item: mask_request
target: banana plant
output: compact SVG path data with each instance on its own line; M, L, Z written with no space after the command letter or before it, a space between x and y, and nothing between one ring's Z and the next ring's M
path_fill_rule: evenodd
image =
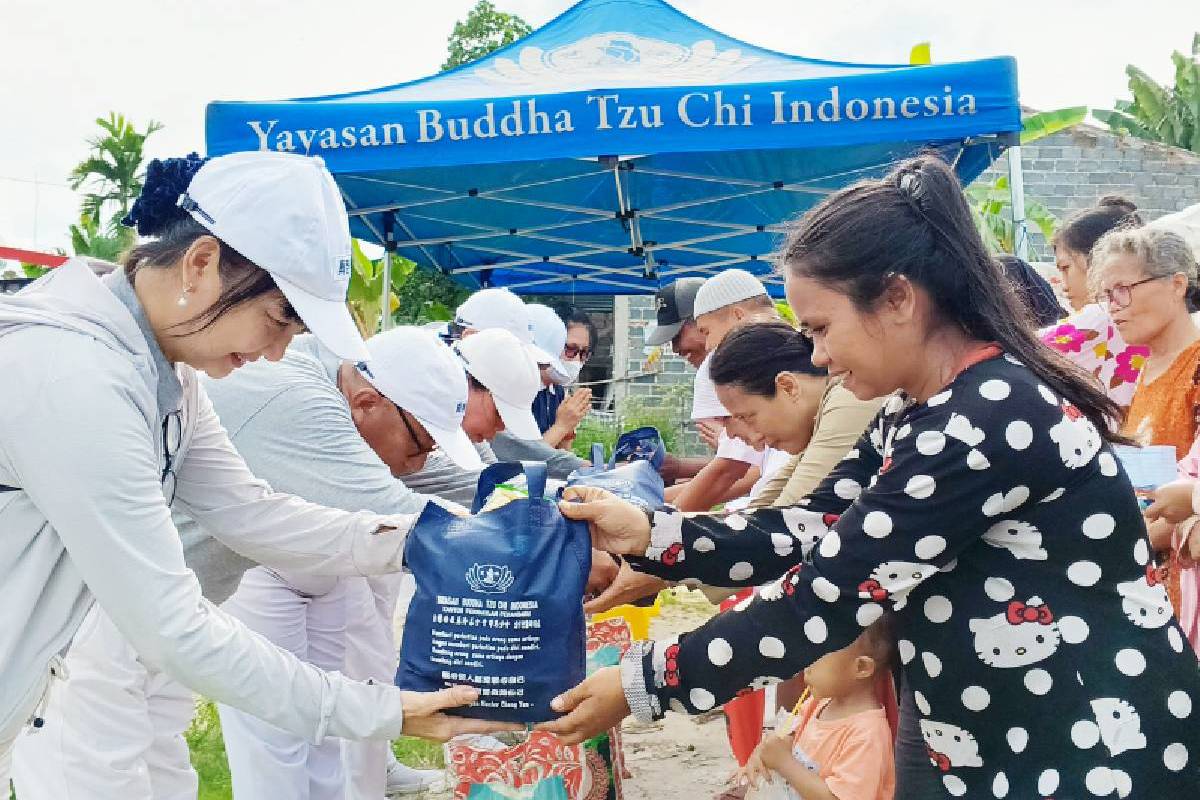
M1095 117L1116 132L1163 143L1200 153L1200 32L1194 34L1190 57L1175 50L1171 56L1175 71L1174 87L1162 86L1136 66L1128 65L1126 71L1132 100L1117 100L1112 110L1097 110L1093 112Z
M1011 254L1015 252L1015 235L1011 215L1011 197L1008 176L1001 176L989 183L975 184L966 189L973 217L985 243L991 251ZM1054 214L1041 202L1027 198L1025 203L1026 221L1036 227L1048 241L1053 235L1058 222Z
M383 259L372 260L362 250L358 240L354 238L352 242L351 277L347 297L347 302L355 322L364 338L372 336L379 330L382 319ZM394 288L401 286L415 267L414 263L405 259L394 258L392 262L391 279L392 290L389 297L389 315L399 308L399 301Z

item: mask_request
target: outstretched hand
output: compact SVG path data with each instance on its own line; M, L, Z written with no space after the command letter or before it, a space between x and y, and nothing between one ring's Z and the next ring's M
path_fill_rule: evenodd
M432 692L401 691L401 700L404 714L402 732L407 735L443 742L459 735L524 730L522 725L456 717L443 713L448 709L470 705L478 699L478 690L469 686L456 686Z
M587 522L591 531L593 547L610 553L630 555L644 555L650 543L650 524L646 513L634 505L603 489L586 486L570 486L563 490L563 499L559 505L563 515L569 519Z
M554 699L551 704L554 711L566 714L559 719L538 725L537 729L551 732L558 736L568 745L579 744L619 724L630 712L621 683L620 668L613 666L598 670L577 686Z
M670 586L668 582L655 576L635 571L627 562L622 564L612 579L595 598L584 604L584 611L589 614L601 613L622 605L651 596Z

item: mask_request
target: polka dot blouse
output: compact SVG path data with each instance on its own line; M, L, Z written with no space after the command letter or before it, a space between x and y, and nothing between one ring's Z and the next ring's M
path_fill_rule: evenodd
M1145 530L1128 478L1091 423L1014 359L1003 355L975 365L922 405L891 398L858 444L827 479L797 507L724 516L655 511L650 548L634 567L673 580L695 578L714 585L766 585L761 593L689 634L645 648L625 667L641 680L625 683L631 706L696 713L711 709L743 689L790 677L824 654L847 646L887 608L895 611L899 653L912 688L929 757L948 795L976 798L1200 797L1200 673L1153 568Z

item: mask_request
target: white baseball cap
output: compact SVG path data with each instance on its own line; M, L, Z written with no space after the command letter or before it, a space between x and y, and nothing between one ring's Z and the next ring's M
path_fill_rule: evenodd
M529 440L541 439L542 435L531 409L535 397L542 387L541 374L535 359L526 347L508 330L489 328L464 337L453 345L467 372L490 391L505 428L519 438Z
M503 288L487 288L475 292L456 309L456 322L464 328L480 331L490 329L501 329L509 331L525 346L531 350L534 358L541 364L551 363L551 355L535 344L532 321L525 303L515 293Z
M768 294L764 284L756 277L747 271L740 269L728 269L706 280L695 296L693 311L695 318L742 301Z
M368 358L367 350L345 303L351 274L351 248L346 211L337 186L320 158L268 151L235 153L210 159L196 173L178 202L195 220L256 265L268 271L299 316L320 342L342 359L358 362Z
M547 363L562 376L568 372L562 360L562 355L567 339L567 330L564 322L552 308L541 304L527 304L526 307L532 326L533 339L535 346L546 353L550 359Z
M400 327L373 336L365 343L369 354L368 363L358 366L364 377L389 400L416 418L453 462L464 470L476 470L482 468L482 460L461 425L467 407L468 385L460 360L433 332L416 327Z

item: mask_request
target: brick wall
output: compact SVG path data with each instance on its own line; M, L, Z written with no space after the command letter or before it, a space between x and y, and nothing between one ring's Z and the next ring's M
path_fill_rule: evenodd
M1200 202L1200 155L1130 137L1121 137L1091 126L1082 125L1022 147L1022 157L1026 197L1043 203L1061 221L1075 211L1088 207L1105 194L1122 194L1135 203L1145 219L1149 220ZM1034 260L1053 261L1052 250L1036 228L1031 228L1030 253ZM990 181L1009 170L1006 158L1002 158L977 180Z
M1133 201L1147 221L1200 202L1200 155L1129 137L1119 137L1092 126L1079 126L1021 148L1026 197L1040 201L1061 220L1108 194L1121 194ZM617 298L617 319L621 318L620 304L626 304L627 324L618 324L616 332L615 375L637 372L645 361L644 329L654 319L653 297ZM618 401L623 393L665 406L679 406L679 391L685 391L686 419L690 414L690 397L693 369L678 357L665 356L662 373L624 383L617 393ZM1053 261L1052 251L1036 228L1031 228L1031 259ZM1002 158L977 180L989 182L1008 171L1007 159ZM690 452L708 453L693 432L688 439ZM624 348L621 343L622 335L627 338Z

